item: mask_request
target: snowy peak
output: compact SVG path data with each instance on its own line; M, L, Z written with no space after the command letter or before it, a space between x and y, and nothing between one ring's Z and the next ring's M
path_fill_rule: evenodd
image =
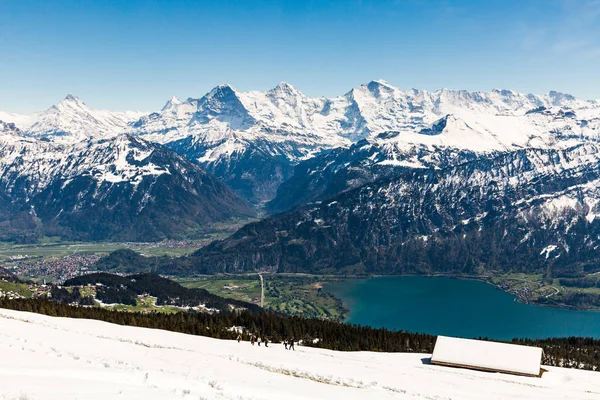
M552 102L552 105L557 106L572 106L574 102L578 102L576 98L573 96L569 94L564 93L555 91L550 91L548 95Z
M65 114L70 113L73 115L77 114L82 115L86 115L93 116L94 111L76 96L68 94L65 98L45 112L47 116L51 111L61 112Z
M299 96L306 97L306 96L289 83L285 82L281 82L275 87L267 92L272 96L278 98L287 98Z
M236 90L228 84L224 84L216 87L199 100L197 112L190 121L190 125L206 125L215 122L224 123L232 129L246 129L252 126L255 121L249 113L240 99Z
M228 84L220 84L211 90L208 94L203 97L208 101L215 99L217 99L213 101L231 101L237 98L237 91L233 87Z
M291 91L297 91L297 90L294 86L287 82L283 81L282 80L274 89L274 90Z
M139 117L140 113L124 112L115 112L96 110L89 107L76 96L69 94L60 102L37 115L31 125L25 129L25 134L32 137L43 138L64 143L71 143L94 138L111 136L123 132L131 121Z
M301 103L309 101L308 97L291 85L285 82L281 82L274 88L266 92L266 96L267 100L272 102L275 106L281 109L289 108L302 107Z
M162 112L172 110L181 104L183 103L175 96L173 96L163 107L161 110Z
M363 84L358 87L352 89L346 96L354 100L360 99L364 97L372 97L379 100L384 100L390 97L394 97L396 94L396 99L399 100L401 95L400 90L390 85L386 82L382 80L375 80L365 84Z
M221 84L212 89L212 90L200 99L199 104L200 109L209 111L218 114L223 114L228 111L235 111L244 107L240 99L238 91L228 84Z
M67 94L62 102L71 103L79 103L83 104L80 99L76 96L72 94Z
M392 85L383 79L381 79L371 80L370 84L376 84L389 87L394 88L393 85Z
M160 111L143 116L136 121L130 124L127 131L133 134L138 135L155 142L163 143L179 139L188 135L187 126L195 114L198 110L199 99L189 98L183 102L174 96L165 105Z
M380 98L384 96L390 96L394 94L394 92L398 90L383 80L375 80L370 82L366 85L367 89L376 97Z
M55 105L46 110L46 114L50 112L51 110L59 112L69 112L85 114L93 114L94 111L76 96L69 93L65 98Z

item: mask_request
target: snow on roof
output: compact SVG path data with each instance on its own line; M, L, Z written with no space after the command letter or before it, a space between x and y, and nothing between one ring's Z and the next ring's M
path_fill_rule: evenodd
M510 344L442 336L438 336L431 360L432 364L455 366L481 370L492 371L531 376L540 376L542 355L543 351L541 348Z

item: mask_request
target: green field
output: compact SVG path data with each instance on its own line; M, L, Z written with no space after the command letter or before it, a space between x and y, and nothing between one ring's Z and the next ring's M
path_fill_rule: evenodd
M127 248L140 253L145 256L183 256L191 253L214 240L226 238L245 224L258 220L251 218L212 224L206 228L205 232L199 234L193 237L194 240L170 241L151 243L107 242L66 242L57 237L45 237L37 244L16 244L5 242L0 242L0 260L16 256L22 256L30 258L63 257L80 253L104 255L119 249ZM185 243L185 246L173 245Z
M323 284L332 279L317 276L301 275L302 276L264 274L265 290L265 308L291 315L299 315L307 317L337 320L343 320L347 312L341 301L321 289ZM258 275L240 275L228 277L222 276L197 278L193 279L177 279L179 283L188 288L202 288L214 294L225 297L260 304L261 285Z
M0 279L0 291L4 293L12 292L17 294L20 296L28 298L33 297L33 293L28 284L16 283L8 282Z
M183 310L180 308L168 306L157 306L156 304L157 298L152 296L140 296L137 300L136 306L126 305L122 304L106 307L118 311L143 312L150 312L171 313L175 313L180 312Z

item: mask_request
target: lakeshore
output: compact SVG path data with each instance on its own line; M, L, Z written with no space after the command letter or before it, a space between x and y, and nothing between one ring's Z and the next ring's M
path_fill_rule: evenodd
M516 300L514 296L481 281L445 277L403 276L401 277L379 277L368 279L357 279L325 285L325 290L342 300L349 311L346 322L357 324L426 333L465 337L487 337L500 340L509 340L516 337L534 338L579 336L600 338L600 311L569 310L552 307L542 307Z

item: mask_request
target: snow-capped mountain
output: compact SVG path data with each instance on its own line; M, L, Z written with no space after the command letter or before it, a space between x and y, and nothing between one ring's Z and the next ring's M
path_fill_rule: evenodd
M283 83L268 92L239 92L229 85L219 85L200 99L189 99L183 102L169 101L160 112L143 117L132 125L134 134L163 143L187 157L200 163L205 169L221 178L240 194L255 203L260 203L273 197L279 184L289 177L295 163L325 149L348 145L348 140L334 133L316 129L310 118L323 107L324 100L310 99L288 84Z
M351 90L343 96L332 98L310 98L289 84L281 83L274 88L264 92L257 91L241 92L228 85L219 85L199 99L191 98L181 101L175 97L168 101L160 111L147 114L136 112L114 112L93 110L72 94L50 108L31 117L26 117L2 113L5 122L13 122L27 134L35 137L71 136L76 140L113 134L128 133L143 136L152 141L167 143L194 135L206 142L220 143L226 138L244 136L248 139L263 137L273 141L290 140L314 144L324 148L334 148L366 138L372 138L383 132L418 132L429 127L441 118L451 114L460 119L483 115L494 116L522 116L531 111L560 109L598 118L600 106L597 102L579 100L570 95L554 91L542 96L515 92L508 90L494 90L490 92L469 92L444 89L432 92L418 90L404 91L394 87L384 81L373 81ZM491 119L483 122L493 126L498 122ZM487 144L495 149L504 142ZM290 155L290 159L297 160L298 156Z
M323 151L346 147L359 140L378 141L382 133L390 144L400 149L396 156L422 146L480 152L501 151L522 147L553 146L557 140L551 131L562 132L571 128L578 134L597 136L599 108L596 103L577 100L572 96L556 92L541 96L523 94L507 90L476 92L442 90L431 92L415 90L402 91L383 81L372 81L336 98L310 98L287 83L282 83L267 91L240 92L228 85L220 85L200 99L189 99L184 102L173 99L166 104L162 111L143 117L133 124L135 134L163 143L192 159L227 182L236 191L257 204L274 197L277 186L291 176L292 166ZM525 114L535 110L538 114L562 112L564 118L576 119L582 126L578 127L573 123L562 124ZM392 158L386 161L390 164L410 162ZM582 117L572 117L575 109ZM256 171L255 165L264 166Z
M402 155L423 148L436 152L442 147L453 152L472 151L479 154L525 147L551 147L568 136L572 139L597 138L599 126L600 105L596 102L578 100L572 96L557 92L541 95L524 94L508 90L494 90L490 92L471 92L442 89L434 92L418 90L403 91L383 81L372 81L335 98L311 98L287 83L281 83L271 90L242 92L228 85L219 85L202 97L182 101L174 97L166 103L160 111L142 115L138 113L119 113L93 110L74 96L68 95L62 102L32 117L27 125L22 121L17 125L29 136L65 143L126 133L164 144L186 156L223 180L238 193L253 203L260 204L275 197L278 186L292 175L294 165L325 151L348 147L363 139L398 150L381 153L390 155L390 159L377 161L391 165L413 164L415 160L405 160Z
M253 211L224 184L202 170L198 165L159 145L125 135L102 139L93 139L67 144L44 141L8 133L0 136L0 209L1 224L10 227L1 231L4 237L16 240L31 240L40 235L56 235L70 239L99 240L153 240L182 237L186 231L200 230L215 222L253 215Z
M588 142L565 149L523 149L482 157L446 168L407 169L394 178L379 180L331 197L325 201L309 204L297 210L248 225L229 238L210 245L196 252L194 270L209 268L219 271L264 270L295 272L385 273L424 273L445 272L477 274L480 266L497 270L547 273L551 267L551 274L593 272L598 271L600 240L600 146Z
M190 98L183 102L174 96L166 103L160 111L142 116L136 121L131 124L131 129L139 135L143 135L146 139L158 142L165 143L187 135L186 126L190 121L194 114L198 109L198 100Z
M345 191L385 178L393 178L407 171L430 169L442 170L480 159L489 160L524 149L554 150L559 151L598 141L600 132L600 104L557 92L541 95L524 94L508 90L494 90L489 92L400 90L383 81L372 81L336 98L311 98L287 83L281 83L271 90L242 92L228 85L219 85L200 98L170 99L159 111L147 114L93 110L71 94L54 106L27 119L11 118L16 121L10 128L3 124L2 156L4 196L17 194L29 202L59 179L69 180L74 176L84 176L104 184L140 187L141 181L166 179L172 164L137 164L135 150L131 155L132 163L120 164L118 145L123 139L158 142L177 152L227 183L236 193L255 204L271 201L266 208L271 211L282 211L309 201L323 200ZM170 162L182 165L180 160L173 158Z
M572 96L556 92L543 96L523 94L507 90L487 92L452 91L444 89L434 92L416 90L402 91L382 81L374 81L353 89L343 96L335 98L310 98L287 83L281 83L273 89L263 92L256 91L240 92L228 85L220 85L200 99L189 99L183 102L172 98L161 111L142 118L134 124L136 135L163 135L152 139L166 143L192 134L210 136L219 141L226 135L242 132L251 132L256 135L270 133L275 134L312 133L326 145L334 146L374 136L387 131L410 132L426 127L447 114L523 115L528 111L539 108L592 109L597 108L596 103L578 100ZM340 136L334 142L332 136Z
M490 157L504 152L530 148L545 149L566 149L579 143L598 142L600 133L600 109L591 105L577 110L541 106L527 111L522 115L505 115L478 113L463 110L458 114L448 114L428 125L417 127L410 131L387 131L362 140L348 148L340 148L299 163L292 177L281 185L275 198L266 205L269 211L281 211L304 202L324 199L342 191L357 187L380 178L395 175L407 169L420 168L444 168L480 157Z
M69 94L62 101L46 110L39 113L35 116L31 124L24 128L26 135L38 138L43 138L61 142L71 143L90 139L110 136L126 132L130 122L134 121L143 113L133 112L115 112L96 110L89 107L77 97Z

